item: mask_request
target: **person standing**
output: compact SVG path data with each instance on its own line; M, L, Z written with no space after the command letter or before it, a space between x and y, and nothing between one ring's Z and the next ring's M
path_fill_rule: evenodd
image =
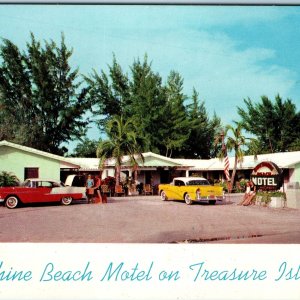
M95 191L97 194L98 201L95 201L101 203L105 203L105 202L101 194L101 181L100 176L96 176L95 179L96 179L95 182Z
M91 175L89 174L87 179L86 182L86 187L87 193L88 203L92 202L92 200L94 192L93 185L94 187L94 181Z

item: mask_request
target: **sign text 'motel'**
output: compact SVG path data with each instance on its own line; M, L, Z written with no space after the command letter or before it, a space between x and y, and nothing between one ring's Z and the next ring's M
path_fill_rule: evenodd
M251 179L258 189L265 190L277 190L281 187L283 182L282 179L282 171L275 163L267 161L258 164L253 170L251 175Z

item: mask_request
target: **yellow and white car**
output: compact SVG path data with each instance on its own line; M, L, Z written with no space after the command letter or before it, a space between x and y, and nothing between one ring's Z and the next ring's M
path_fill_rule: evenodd
M194 202L206 202L210 204L215 204L217 200L225 201L225 193L223 187L211 185L207 179L200 177L177 177L169 184L159 184L159 193L163 201L168 200L184 200L186 204L190 205Z

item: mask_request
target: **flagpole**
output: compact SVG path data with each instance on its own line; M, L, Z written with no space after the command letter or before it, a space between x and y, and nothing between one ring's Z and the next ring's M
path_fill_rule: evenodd
M231 186L229 170L229 158L228 158L226 146L224 141L225 137L224 129L222 129L221 134L222 147L222 151L224 156L224 172L226 180L228 190L229 198L230 196L231 190ZM227 202L226 200L225 198L225 202ZM229 185L228 183L229 181Z

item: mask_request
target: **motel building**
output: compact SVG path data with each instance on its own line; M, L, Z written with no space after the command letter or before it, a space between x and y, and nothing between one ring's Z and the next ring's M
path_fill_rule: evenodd
M110 176L114 177L114 170L115 162L112 158L107 161L103 170L99 169L99 158L67 158L24 146L5 141L0 141L0 171L12 172L22 181L29 177L44 178L65 181L68 175L101 175L102 179ZM217 158L209 159L182 159L165 157L151 152L143 153L144 158L144 162L139 161L137 169L133 170L128 157L124 157L122 162L121 173L122 179L129 178L133 178L137 181L144 184L151 184L154 188L161 183L169 183L174 177L183 176L199 176L207 178L212 182L220 181L224 181L224 162ZM283 179L283 190L292 189L300 189L300 151L294 152L274 153L258 155L256 158L253 156L245 156L243 162L238 164L237 173L237 179L249 179L252 175L254 168L262 162L271 162L277 165L282 173ZM275 185L274 178L270 177L260 177L256 179L254 175L253 180L257 180L256 185L264 181L269 185ZM229 157L231 172L234 164L234 157Z

